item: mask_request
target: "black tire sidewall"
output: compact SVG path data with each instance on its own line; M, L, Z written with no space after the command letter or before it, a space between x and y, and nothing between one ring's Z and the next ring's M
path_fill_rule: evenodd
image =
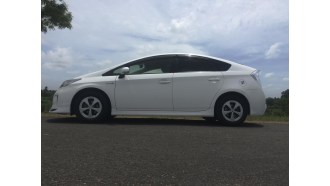
M215 115L219 122L223 124L236 125L242 125L245 120L247 116L247 112L248 110L247 106L248 106L245 100L238 96L227 96L218 101L217 105L216 103ZM243 109L243 113L242 117L238 120L233 122L234 121L230 121L225 118L222 113L222 108L225 103L230 100L236 101L238 102L242 105Z
M81 94L80 94L76 100L74 106L75 113L78 118L83 121L88 121L92 122L97 121L103 121L110 117L111 113L110 112L110 106L105 96L97 92L85 92ZM91 97L89 96L95 97L99 99L102 105L102 109L100 114L96 117L91 119L89 118L85 118L79 111L79 105L82 100L87 97Z

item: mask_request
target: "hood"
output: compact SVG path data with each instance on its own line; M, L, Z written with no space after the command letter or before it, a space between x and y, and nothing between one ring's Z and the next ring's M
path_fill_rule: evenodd
M101 75L108 71L115 68L119 67L119 66L124 64L128 62L123 62L125 63L121 63L113 66L109 68L94 72L93 72L83 75L76 77L73 79L80 78L92 77L103 76Z
M109 70L113 69L111 68L107 68L109 69L106 69L90 73L73 78L76 79L81 78L92 77L101 76L101 75Z

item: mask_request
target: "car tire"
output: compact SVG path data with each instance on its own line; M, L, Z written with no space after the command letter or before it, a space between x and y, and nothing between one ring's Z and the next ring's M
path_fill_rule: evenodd
M94 122L104 121L105 120L111 117L111 107L108 101L104 95L100 93L96 92L92 92L88 91L90 92L84 92L78 96L74 105L75 105L75 113L78 118L83 121Z
M242 125L245 120L247 116L248 112L248 105L244 99L239 96L232 95L234 96L226 96L217 102L215 111L216 111L215 115L218 120L221 124L236 125Z

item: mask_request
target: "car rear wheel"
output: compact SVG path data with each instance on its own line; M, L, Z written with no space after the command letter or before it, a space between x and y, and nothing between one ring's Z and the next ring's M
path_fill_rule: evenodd
M95 92L85 92L85 93L80 94L76 101L75 106L75 112L76 116L82 120L87 121L102 121L106 119L110 116L110 107L108 102L107 104L107 99L102 94Z
M235 125L239 125L243 123L245 120L247 116L247 112L248 110L246 102L241 97L237 96L228 96L220 100L216 106L216 116L220 123Z

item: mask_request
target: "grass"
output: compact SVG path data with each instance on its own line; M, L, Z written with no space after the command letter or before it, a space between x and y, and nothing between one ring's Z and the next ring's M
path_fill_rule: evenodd
M52 98L48 97L42 97L41 100L41 112L48 112L52 105Z

